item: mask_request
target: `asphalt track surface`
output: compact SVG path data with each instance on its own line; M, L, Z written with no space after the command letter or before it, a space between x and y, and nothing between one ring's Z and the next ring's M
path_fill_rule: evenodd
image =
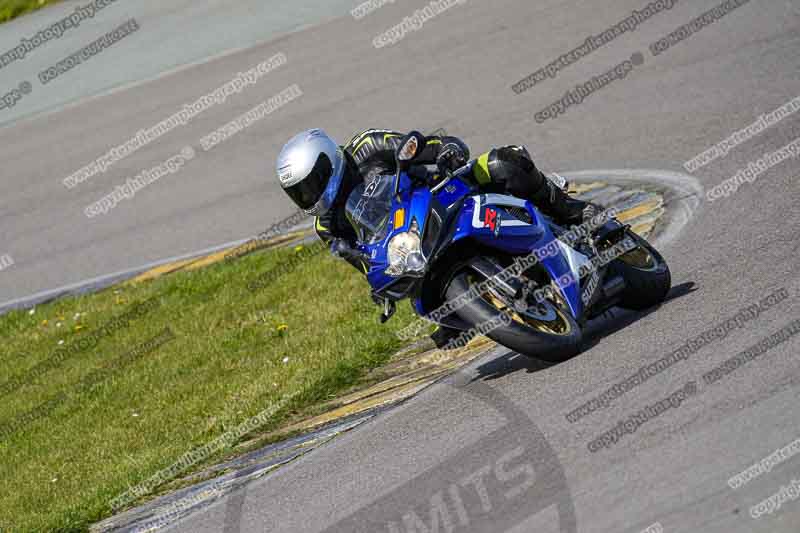
M78 27L67 28L61 37L52 39L0 70L3 94L20 81L27 80L34 84L32 94L0 114L0 126L38 113L53 111L82 99L111 91L125 85L138 84L192 64L206 62L212 58L265 41L272 35L288 32L341 15L351 8L349 0L327 0L321 5L313 0L297 0L290 2L275 0L207 0L200 2L189 0L172 0L168 3L158 0L113 0L110 4L81 21ZM37 74L132 17L147 30L141 34L134 34L113 46L114 52L96 56L80 70L41 86L36 80ZM93 0L66 0L6 23L0 31L0 53L4 53L20 43L21 38L29 39L54 22L75 13L76 8L87 6Z
M470 0L427 22L395 45L375 50L371 39L425 3L395 1L358 22L349 16L0 130L4 175L0 189L4 251L21 260L0 274L2 300L251 235L292 211L268 177L280 144L297 130L319 125L341 139L367 127L445 129L464 138L476 152L497 143L525 143L546 169L628 168L682 169L680 164L797 96L800 82L800 5L795 1L753 0L654 58L647 46L716 5L715 1L680 2L521 95L514 94L510 85L646 5L644 1L519 2ZM800 317L797 244L799 160L790 158L728 197L705 203L663 251L672 268L674 288L667 303L648 313L618 316L614 329L591 336L584 353L562 364L545 368L502 350L490 354L440 385L171 527L177 531L484 531L639 532L647 528L672 532L796 532L800 527L800 501L790 498L772 513L752 518L751 508L800 477L800 458L796 455L734 491L726 480L800 436L798 340L795 336L709 386L701 375ZM285 52L289 62L244 92L70 191L60 180L116 144L276 52ZM154 165L273 94L296 82L304 95L190 163L182 172L156 182L103 217L87 220L82 209L142 168ZM777 289L786 287L789 298L594 412L571 424L564 415L609 387ZM707 191L763 155L796 139L800 122L794 114L694 173ZM565 90L613 67L639 51L645 62L554 120L538 125L533 114L561 97ZM591 453L588 443L640 409L665 398L693 381L697 392L610 446Z

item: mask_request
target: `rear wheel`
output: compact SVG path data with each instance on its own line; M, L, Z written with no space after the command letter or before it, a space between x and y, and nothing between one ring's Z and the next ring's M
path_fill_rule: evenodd
M643 238L628 229L626 236L633 239L637 243L637 247L615 259L610 265L611 273L621 276L625 282L625 287L621 296L620 307L637 310L643 310L663 302L671 287L671 275L668 265L658 251Z
M578 325L560 301L548 299L540 303L530 304L524 311L516 308L510 298L494 290L489 290L474 298L455 311L460 318L477 328L488 323L496 327L484 333L487 337L521 354L550 362L561 362L577 354L580 348L582 333ZM486 281L486 277L470 270L465 270L455 276L450 283L446 292L446 300L454 300L474 286Z

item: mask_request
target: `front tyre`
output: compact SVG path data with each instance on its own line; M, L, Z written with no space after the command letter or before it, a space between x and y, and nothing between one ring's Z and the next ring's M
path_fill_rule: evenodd
M483 325L497 326L484 333L489 338L523 355L549 362L561 362L579 353L582 337L581 329L569 313L558 303L548 300L538 304L530 305L525 312L517 309L501 295L493 291L488 291L473 299L455 311L460 318L478 329ZM472 286L486 281L486 277L470 270L466 270L456 275L451 281L446 291L447 301L455 300L462 294L469 291Z
M626 237L633 239L637 247L615 259L610 265L610 272L622 277L625 283L625 288L621 294L620 307L636 310L643 310L659 304L663 302L671 287L671 275L668 265L658 251L643 238L628 229Z

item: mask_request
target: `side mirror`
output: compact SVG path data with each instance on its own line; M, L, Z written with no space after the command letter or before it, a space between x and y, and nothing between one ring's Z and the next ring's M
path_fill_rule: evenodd
M411 164L422 152L426 143L425 138L419 131L412 131L403 138L396 152L396 158L398 169L406 170Z
M410 168L412 163L422 152L426 143L425 137L419 131L410 131L401 141L396 151L395 156L397 169L397 173L395 177L394 195L398 197L400 188L400 176L401 172L406 171Z

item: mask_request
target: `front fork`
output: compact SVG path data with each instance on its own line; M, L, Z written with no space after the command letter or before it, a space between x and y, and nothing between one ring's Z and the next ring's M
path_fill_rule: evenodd
M392 301L387 298L384 298L384 308L382 313L380 317L380 323L382 324L386 322L395 314L396 310L396 302Z
M375 304L382 307L382 312L380 316L380 323L383 324L389 320L396 312L396 302L384 296L380 296L373 290L370 296Z

